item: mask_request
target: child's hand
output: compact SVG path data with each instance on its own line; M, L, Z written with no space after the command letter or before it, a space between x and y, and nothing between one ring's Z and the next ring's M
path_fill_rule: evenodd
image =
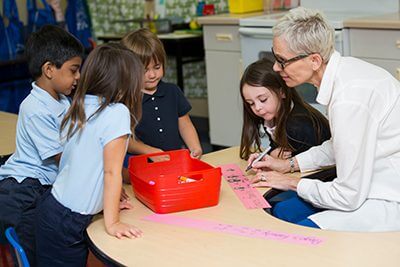
M192 158L200 159L202 155L202 150L201 148L197 148L190 151L192 152L190 154Z
M137 238L142 236L142 231L134 226L120 222L118 222L114 224L107 228L107 232L111 235L116 237L119 239L120 239L125 236L125 237L132 238Z

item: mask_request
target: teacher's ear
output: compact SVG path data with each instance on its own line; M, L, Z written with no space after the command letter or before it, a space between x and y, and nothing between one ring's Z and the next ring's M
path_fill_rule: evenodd
M310 59L312 64L312 69L315 71L319 70L320 68L323 64L323 60L320 54L316 53L310 55Z

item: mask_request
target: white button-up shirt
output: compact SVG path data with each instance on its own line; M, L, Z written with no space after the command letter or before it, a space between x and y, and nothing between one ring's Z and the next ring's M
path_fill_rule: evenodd
M328 116L332 134L332 138L322 144L296 156L301 171L316 169L325 166L336 164L338 177L331 182L323 182L316 180L302 179L297 188L299 196L316 206L327 210L308 217L324 229L363 231L379 231L400 230L400 83L391 74L381 68L352 57L341 57L337 51L331 57L324 74L317 98L318 102L327 106Z

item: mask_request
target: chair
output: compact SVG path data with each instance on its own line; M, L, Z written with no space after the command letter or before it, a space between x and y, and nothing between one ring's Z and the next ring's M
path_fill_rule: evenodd
M6 237L10 244L14 249L18 263L18 266L23 267L29 267L30 265L27 258L26 254L24 250L19 243L19 240L14 228L12 227L8 227L5 232Z

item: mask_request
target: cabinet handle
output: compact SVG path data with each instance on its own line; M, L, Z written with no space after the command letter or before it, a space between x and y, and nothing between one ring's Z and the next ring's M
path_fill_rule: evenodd
M400 40L397 40L396 43L396 47L400 49Z
M399 81L400 79L400 68L397 68L396 71L396 77Z
M228 34L218 33L216 35L216 39L219 41L232 41L233 39L233 38L232 34Z

